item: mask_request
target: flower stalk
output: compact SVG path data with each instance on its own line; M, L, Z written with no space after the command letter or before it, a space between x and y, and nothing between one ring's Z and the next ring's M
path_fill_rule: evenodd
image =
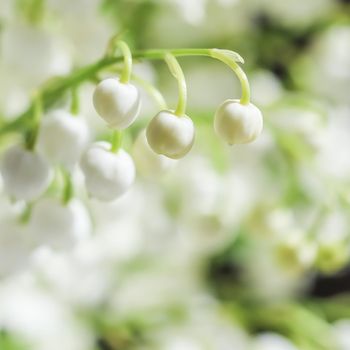
M109 68L113 67L116 63L121 62L126 58L122 55L115 56L107 55L101 59L94 63L78 69L66 76L54 78L49 80L40 87L41 92L42 110L45 111L52 107L64 94L68 90L75 86L77 86L84 82L89 81L100 73ZM235 69L235 73L240 75L241 84L245 87L241 90L246 92L242 96L242 102L245 103L248 101L249 93L249 86L241 70L234 66L234 62L243 63L243 59L239 54L232 51L225 50L211 49L158 49L154 50L149 50L135 51L133 54L133 60L163 60L165 56L168 52L175 57L204 56L220 59L212 55L217 56L218 51L228 57L228 63ZM30 128L32 122L32 118L35 107L35 102L33 102L30 107L16 118L2 125L0 129L0 136L6 134L17 131ZM123 76L126 80L127 73Z
M169 68L169 69L173 76L177 79L178 85L178 91L179 95L177 107L175 111L175 115L180 116L180 117L184 115L185 115L187 104L187 87L185 78L182 70L177 60L173 55L169 53L165 55L165 60Z

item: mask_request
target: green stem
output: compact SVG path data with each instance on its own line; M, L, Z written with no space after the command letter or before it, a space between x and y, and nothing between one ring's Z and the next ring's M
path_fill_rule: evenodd
M73 184L72 182L71 175L68 171L62 170L62 172L64 180L64 185L63 190L62 201L63 205L67 205L73 196L74 194Z
M225 55L225 50L212 49L211 52L211 56L221 61L227 65L234 71L238 78L241 84L242 93L240 101L240 103L245 105L250 103L250 89L249 82L245 73L240 66L236 63L235 59L226 54Z
M124 65L120 79L120 82L125 84L129 82L130 80L132 69L132 54L128 45L123 41L119 39L121 37L118 35L111 39L111 40L108 46L106 57L111 57L113 56L116 49L117 47L121 50L124 61Z
M19 222L24 225L28 223L30 219L32 211L33 203L27 202L23 211L19 218Z
M132 69L132 54L128 45L123 41L118 41L118 46L121 50L124 57L124 67L120 80L120 82L124 83L128 83L130 80Z
M107 55L95 63L86 66L76 70L67 76L50 79L40 89L42 99L43 109L47 110L54 105L56 101L60 99L64 94L68 90L73 86L79 85L83 82L88 81L102 71L124 60L123 55L112 57ZM170 53L176 57L197 56L202 56L213 57L213 49L174 49L172 50L161 49L155 50L135 51L133 55L134 60L135 59L143 60L141 59L149 60L164 59L165 54ZM12 132L16 132L19 130L25 130L31 127L31 118L34 108L34 102L29 108L15 119L1 126L0 131L0 136ZM232 51L229 51L233 61L243 62L243 59L237 54ZM248 84L245 84L246 88L241 90L247 91ZM241 76L242 82L246 82L242 75ZM227 51L223 50L222 51L227 54ZM214 52L221 51L219 50L214 50Z
M121 147L122 141L122 132L119 130L114 130L112 131L111 144L111 151L112 153L116 153Z
M182 70L181 67L175 57L171 54L166 54L165 56L165 60L173 76L177 79L178 83L178 92L179 94L178 103L177 107L175 111L175 115L180 116L181 116L185 115L187 103L187 87L185 78Z
M78 88L77 86L73 86L71 90L71 106L70 108L71 114L75 116L79 114L80 110L80 103L79 99Z
M164 110L168 109L167 103L166 102L163 96L159 90L151 84L145 80L133 74L132 73L131 78L133 80L141 86L153 99L160 109Z
M39 131L43 110L41 94L38 91L35 95L33 105L33 115L32 124L26 137L26 148L29 150L34 150L36 143Z

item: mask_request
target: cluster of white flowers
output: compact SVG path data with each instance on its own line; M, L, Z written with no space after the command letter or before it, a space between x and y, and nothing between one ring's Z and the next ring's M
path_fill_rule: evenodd
M297 350L304 339L297 333L310 322L301 318L296 328L286 330L277 322L273 332L267 330L274 318L267 315L266 331L255 333L249 322L264 321L265 315L245 306L246 301L269 307L306 292L318 274L330 275L346 268L350 259L348 207L350 164L348 153L350 134L348 91L349 77L349 26L339 23L323 29L290 69L296 84L322 97L314 104L309 94L297 96L285 90L280 79L266 68L249 72L253 99L269 116L264 134L262 113L253 103L230 98L231 76L216 66L196 61L186 75L191 92L191 109L180 115L174 110L161 107L152 112L153 118L145 128L142 114L148 114L143 88L113 75L95 84L95 80L110 74L92 76L93 81L79 86L80 112L70 112L66 97L49 107L33 134L30 122L22 124L5 138L1 133L0 200L0 349L4 333L26 344L25 350L82 350L104 347L95 345L100 339L115 341L118 348L128 343L128 336L136 329L131 349L200 350ZM29 92L51 76L69 73L72 66L89 63L98 58L112 33L111 26L97 12L100 0L46 0L52 16L56 15L55 29L12 22L11 0L1 0L0 15L5 24L1 30L0 75L0 114L10 118L0 122L0 128L29 106ZM183 45L209 36L212 40L227 32L242 33L260 11L290 28L297 23L303 28L335 6L328 0L302 1L168 0L178 7L186 22L199 31L191 32L182 21L180 26L174 12L152 19L150 34L158 22L166 26L150 37L157 46L176 45L176 37ZM336 323L322 321L320 328L333 341L331 349L350 350L350 322L343 307ZM239 272L226 271L207 277L214 256ZM111 142L105 140L105 130L114 132ZM18 137L22 130L28 132L21 144ZM136 63L133 72L138 76L142 64ZM165 12L164 5L154 1L152 5ZM104 334L105 319L112 330ZM159 82L165 93L168 82ZM121 145L119 133L126 133ZM27 146L34 136L36 145ZM223 147L221 141L236 147ZM143 1L135 1L135 8ZM202 110L210 111L210 118Z

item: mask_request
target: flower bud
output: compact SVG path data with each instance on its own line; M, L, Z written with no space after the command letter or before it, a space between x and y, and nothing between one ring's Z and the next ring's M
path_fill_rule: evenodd
M115 199L123 194L127 191L134 181L135 175L135 168L133 160L128 153L121 149L116 153L110 152L111 145L106 142L97 142L88 149L83 156L80 164L85 177L85 182L88 192L95 198L106 201L110 201Z
M31 200L38 198L48 187L52 178L52 173L48 164L44 158L40 155L17 145L12 147L5 152L1 166L1 171L4 184L4 188L8 195L12 196L16 199Z
M145 176L151 176L167 170L177 162L174 160L154 152L149 145L146 136L146 130L142 130L137 137L133 145L132 151L132 155L136 165L137 171L138 171Z
M151 121L147 128L146 134L148 143L155 153L161 154L173 159L179 159L186 155L190 150L194 142L195 132L192 120L187 115L177 116L171 111L161 111Z
M43 198L36 203L32 211L29 226L30 233L36 245L45 245L57 249L63 249L72 248L74 244L88 237L91 229L91 223L87 211L80 201L74 199L70 201L65 205L58 199L54 198Z
M129 83L123 83L118 80L120 79L113 78L109 78L100 82L95 89L93 97L93 103L98 114L107 122L109 126L115 129L124 129L130 126L135 120L139 113L141 104L139 91L135 86Z
M250 103L246 105L241 104L239 100L227 100L222 104L220 105L216 112L214 119L214 128L219 137L220 137L229 144L242 144L252 142L258 137L262 130L263 126L263 118L261 112L254 104Z
M47 158L57 164L66 166L68 168L72 168L79 160L83 151L87 144L88 138L88 129L86 124L83 119L72 115L64 110L56 110L42 120L38 141L38 146Z

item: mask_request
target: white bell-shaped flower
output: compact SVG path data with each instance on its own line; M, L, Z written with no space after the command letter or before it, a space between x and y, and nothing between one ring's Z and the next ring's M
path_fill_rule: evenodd
M8 195L16 199L31 200L38 198L48 187L52 178L52 172L46 160L41 155L26 149L22 146L16 145L7 150L4 155L1 166L1 171L5 190Z
M135 162L136 166L138 172L145 176L151 176L165 171L174 165L176 161L162 155L155 153L151 148L148 143L146 135L146 130L142 130L137 137L133 145L132 151L132 155Z
M61 200L56 198L43 198L36 203L32 211L29 225L29 229L33 242L38 246L48 246L55 249L66 249L73 248L75 244L89 237L91 230L91 222L87 211L83 204L78 199L72 199L67 204L63 204Z
M191 149L194 143L195 133L194 125L191 119L187 115L179 116L175 115L172 111L166 111L166 110L158 113L151 121L147 128L146 134L148 143L155 153L161 154L173 159L178 159L184 157Z
M263 126L263 119L262 114L258 108L254 104L250 103L246 105L241 104L239 100L227 100L219 106L214 117L214 128L219 137L220 137L229 144L242 144L252 142L258 137L262 130Z
M84 154L81 160L81 168L85 176L85 184L90 195L100 200L109 201L116 199L127 191L135 180L135 166L132 159L128 153L121 149L114 153L110 151L111 145L106 142L97 142L90 146L90 147Z
M137 88L133 85L129 83L122 83L118 78L109 78L100 82L94 91L93 100L94 105L97 112L108 124L112 128L120 130L129 127L135 120L139 114L141 105L140 94Z
M55 110L42 120L38 141L38 147L49 160L57 164L66 166L68 168L72 168L79 160L83 151L87 145L89 134L87 126L85 122L81 117L75 116L64 110Z

